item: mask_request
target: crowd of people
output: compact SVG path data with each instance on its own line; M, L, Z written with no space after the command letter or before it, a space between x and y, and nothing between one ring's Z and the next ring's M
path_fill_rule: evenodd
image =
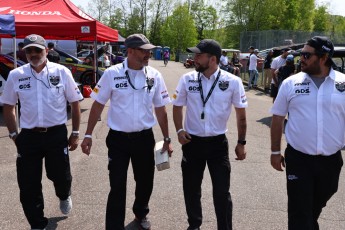
M218 230L232 230L232 215L233 207L230 190L231 167L229 158L228 123L233 107L236 119L237 143L233 148L237 160L245 160L247 156L246 145L247 122L246 113L248 103L242 80L234 72L240 65L235 54L230 63L218 42L211 39L204 39L195 46L187 48L187 52L194 54L195 69L181 76L171 100L162 73L149 65L151 51L155 46L142 34L132 34L126 38L127 57L124 62L107 68L91 94L93 101L81 147L83 153L90 156L93 145L93 131L106 104L110 101L107 119L108 128L105 141L108 151L108 163L110 190L107 200L105 226L106 230L125 230L127 173L131 162L136 185L132 209L137 227L142 230L151 230L151 224L148 217L150 211L149 204L154 184L154 155L155 137L152 129L158 122L164 139L162 151L172 156L173 148L171 141L166 106L172 102L173 108L172 116L176 132L183 154L181 162L183 190L188 223L187 230L200 230L203 220L201 203L203 175L207 164L213 187L213 199ZM345 100L344 87L345 75L332 69L333 44L328 38L316 36L307 41L301 52L301 72L291 76L294 71L293 58L287 49L278 57L272 60L271 54L263 61L272 62L265 78L265 86L272 85L277 88L277 95L271 110L272 115L271 134L271 166L281 172L286 165L288 207L288 230L318 230L318 219L327 202L337 190L340 172L343 162L340 150L345 144ZM30 34L24 40L22 48L29 63L11 71L1 99L4 106L4 117L10 136L17 148L17 177L23 211L32 229L46 229L48 221L44 214L44 202L41 182L43 158L48 179L53 182L56 195L60 202L60 210L66 216L72 211L72 176L70 170L69 153L79 146L80 102L83 98L69 69L48 59L49 47L42 35ZM249 59L250 84L256 87L258 51L251 46L252 53ZM68 101L72 108L72 130L69 136L66 128L67 116L66 105ZM284 121L289 113L289 118L285 130L287 144L284 155L282 151L281 140ZM20 133L16 121L15 104L21 100Z

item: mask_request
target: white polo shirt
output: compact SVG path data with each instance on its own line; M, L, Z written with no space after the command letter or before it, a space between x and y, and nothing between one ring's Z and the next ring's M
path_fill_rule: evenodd
M31 68L30 64L27 64L11 71L8 77L1 100L2 103L11 105L15 105L19 98L21 105L20 127L23 128L46 127L51 127L57 125L63 124L67 122L67 115L66 106L67 102L75 102L83 99L83 98L77 86L69 69L59 64L47 61L47 64L40 73L36 73L34 69Z
M160 107L164 106L170 102L170 100L164 80L161 74L155 69L149 66L144 67L142 70L132 70L127 67L127 58L123 63L112 66L106 70L99 81L91 94L91 97L101 104L105 105L110 98L110 107L108 111L108 116L107 121L109 128L119 131L128 132L136 132L151 128L157 123L153 111L153 107ZM148 92L148 85L147 78L152 87ZM126 74L127 70L130 82L127 80ZM130 83L134 86L137 90L133 89Z
M277 70L278 69L286 63L286 59L284 59L281 55L273 59L273 60L271 64L271 69ZM273 84L275 83L273 79L273 77L271 83Z
M289 112L289 119L285 128L286 141L295 149L304 153L312 155L330 155L338 151L344 146L345 142L345 75L332 69L329 75L318 89L308 74L301 72L286 79L282 84L270 113L281 116L286 116Z
M198 72L194 71L187 73L181 77L173 97L174 98L172 103L177 106L186 106L186 114L184 122L184 127L187 132L191 134L204 137L209 136L214 136L226 133L227 131L227 122L231 113L231 108L233 104L236 108L243 108L247 107L247 100L241 78L219 69L208 79L201 74L200 74L204 98L206 98L217 76L219 71L221 71L219 79L209 99L206 103L204 110L205 117L201 120L201 114L203 110L203 105L199 89Z
M257 70L257 63L258 57L254 54L253 53L250 57L250 61L248 70Z
M221 55L220 59L220 63L223 65L227 66L228 64L228 57L225 55L226 56L222 55Z

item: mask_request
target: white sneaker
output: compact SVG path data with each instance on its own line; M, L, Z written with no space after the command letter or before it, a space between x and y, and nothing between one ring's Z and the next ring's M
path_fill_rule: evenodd
M65 215L68 215L70 212L72 208L72 200L70 195L66 200L60 200L60 208L61 212Z

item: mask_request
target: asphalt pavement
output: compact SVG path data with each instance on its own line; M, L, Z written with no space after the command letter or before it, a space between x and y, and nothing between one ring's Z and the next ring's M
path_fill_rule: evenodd
M270 132L269 128L271 120L269 110L272 104L272 99L258 90L249 90L247 94L249 106L247 110L247 159L243 161L236 161L234 150L237 140L237 132L235 120L235 113L232 113L228 125L229 130L227 136L229 140L230 156L232 170L231 175L231 191L233 202L233 230L287 230L287 202L285 173L276 171L270 166ZM98 230L104 229L106 203L109 190L109 184L107 166L108 161L105 140L108 130L106 120L108 105L107 105L93 133L93 145L90 156L83 155L80 148L70 153L71 167L73 178L72 193L73 209L68 217L60 213L58 199L55 195L53 186L44 173L42 181L45 203L45 213L49 220L48 230L72 230L76 229L89 230ZM172 105L168 105L169 128L174 150L173 155L170 160L170 169L162 171L156 170L154 188L150 203L150 212L148 216L151 222L153 230L184 230L188 227L182 190L182 182L180 162L182 154L181 147L177 140L172 117ZM1 146L0 163L0 230L30 229L23 213L19 199L19 192L16 177L16 149L9 137L1 114L0 119L0 142ZM343 169L340 179L339 190L332 198L324 209L319 220L321 230L345 230L345 177ZM202 188L203 222L201 230L216 230L217 226L212 199L212 187L208 171L206 168ZM162 61L151 60L150 65L162 72L171 97L181 75L191 70L184 67L182 63L170 61L166 68ZM132 206L134 198L134 189L135 185L131 167L128 172L126 219L127 230L136 229L133 220ZM80 129L82 138L85 131L90 110L93 100L87 97L81 104L82 116ZM153 128L157 142L163 139L158 125ZM71 120L68 120L68 129L71 130Z

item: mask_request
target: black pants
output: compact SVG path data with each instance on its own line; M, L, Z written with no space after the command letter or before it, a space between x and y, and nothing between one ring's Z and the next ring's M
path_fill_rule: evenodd
M131 161L136 184L135 195L135 200L133 206L133 212L138 219L144 218L149 212L149 200L153 190L154 172L154 150L155 142L152 128L138 133L128 134L110 130L106 139L108 149L109 165L108 163L110 186L110 191L108 197L106 215L106 230L125 230L124 226L126 203L126 196L127 174L129 163Z
M183 187L186 209L188 217L189 227L192 229L200 227L202 223L201 190L201 185L206 164L208 165L213 187L213 198L217 221L218 230L232 230L232 203L231 196L229 191L230 187L230 174L231 168L228 153L228 142L225 134L214 137L201 138L192 135L192 141L189 143L182 146L183 154L183 158L181 163L183 180Z
M43 133L32 131L33 130L22 129L16 140L18 155L16 165L17 163L17 178L20 191L20 200L22 204L25 215L32 228L44 229L48 223L48 219L44 217L44 203L41 180L42 178L42 168L43 158L45 158L45 166L47 176L54 184L56 194L58 198L65 201L71 193L71 186L72 178L70 168L67 133L66 125L62 125Z
M340 150L331 156L313 156L302 153L294 149L289 144L285 152L288 201L288 230L318 230L319 228L317 221L321 213L323 207L325 207L327 202L336 192L338 188L339 176L343 162Z

